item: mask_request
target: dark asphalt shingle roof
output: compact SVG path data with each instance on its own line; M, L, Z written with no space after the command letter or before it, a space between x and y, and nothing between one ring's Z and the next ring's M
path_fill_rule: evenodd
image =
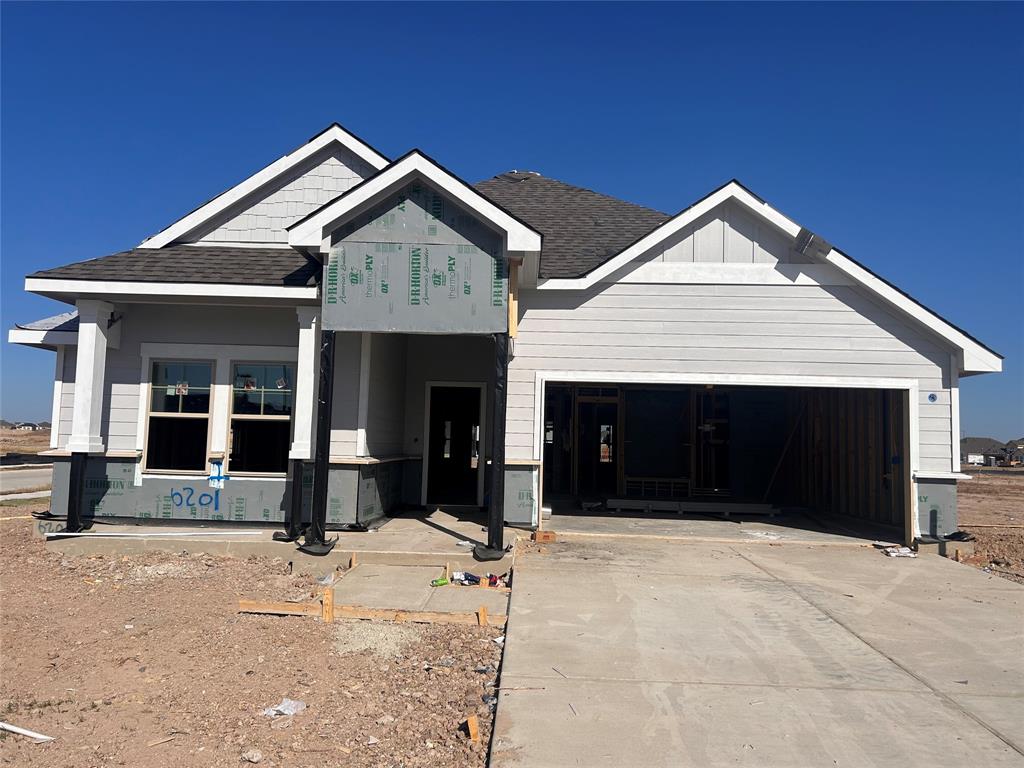
M475 184L475 188L490 199L524 221L543 235L540 275L544 278L573 278L585 275L670 218L667 214L530 172L508 172Z
M182 245L156 249L138 248L33 273L28 277L59 279L156 282L211 283L288 286L313 286L321 268L318 263L289 248L260 248Z

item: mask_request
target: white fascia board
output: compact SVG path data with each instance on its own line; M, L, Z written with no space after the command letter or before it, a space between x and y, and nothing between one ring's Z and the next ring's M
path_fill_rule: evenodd
M839 269L887 303L909 316L960 351L960 373L977 373L998 372L1002 371L1002 359L932 312L911 299L840 252L833 248L823 259Z
M538 287L542 289L569 290L580 290L587 289L604 280L637 258L675 235L683 229L725 202L732 200L740 204L793 238L800 234L800 226L753 195L736 182L731 182L667 221L608 261L581 278L540 280Z
M9 330L8 337L8 343L53 349L63 345L77 345L78 336L76 331L39 330L23 329L14 328Z
M506 233L506 250L510 252L540 252L542 235L516 219L418 152L413 152L370 179L331 202L289 230L289 245L301 248L321 248L325 238L348 218L362 212L390 192L405 185L411 178L418 177L452 197L464 206Z
M316 286L279 286L209 283L178 283L119 281L104 281L40 278L28 277L25 283L25 290L43 295L58 294L71 294L84 297L129 295L154 296L209 297L224 298L317 300L317 290Z
M213 219L263 186L270 183L336 142L354 154L376 170L384 168L389 161L364 143L337 125L333 125L327 130L289 154L277 160L160 232L144 241L137 247L144 248L161 248L172 243Z

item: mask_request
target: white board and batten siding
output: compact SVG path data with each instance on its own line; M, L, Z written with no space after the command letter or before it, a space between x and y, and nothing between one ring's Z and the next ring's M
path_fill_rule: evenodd
M799 375L859 379L916 379L919 383L920 469L948 472L951 465L950 351L868 297L859 289L845 285L711 285L604 283L586 291L521 291L522 317L509 374L507 449L510 459L533 459L535 423L535 385L537 371L585 371L694 375Z
M767 222L760 221L734 203L726 203L698 219L654 249L639 261L674 263L745 263L749 264L808 263L807 258L793 250L791 240Z

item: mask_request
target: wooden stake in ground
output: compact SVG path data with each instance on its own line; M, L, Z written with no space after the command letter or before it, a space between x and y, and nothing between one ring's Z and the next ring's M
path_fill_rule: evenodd
M478 715L470 715L465 722L469 738L475 742L479 742L480 738Z
M332 623L334 620L334 593L333 586L327 586L323 592L322 607L322 618L325 623Z

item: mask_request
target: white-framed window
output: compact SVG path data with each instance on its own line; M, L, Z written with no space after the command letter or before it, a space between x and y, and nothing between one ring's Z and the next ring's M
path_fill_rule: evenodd
M232 366L232 392L230 413L229 450L227 470L232 473L246 473L267 474L286 473L291 432L295 385L295 364L290 362L258 362L250 363L234 362Z
M147 405L147 437L145 462L146 470L183 471L205 471L207 466L210 426L211 399L214 365L212 361L156 360L151 363L149 394Z

